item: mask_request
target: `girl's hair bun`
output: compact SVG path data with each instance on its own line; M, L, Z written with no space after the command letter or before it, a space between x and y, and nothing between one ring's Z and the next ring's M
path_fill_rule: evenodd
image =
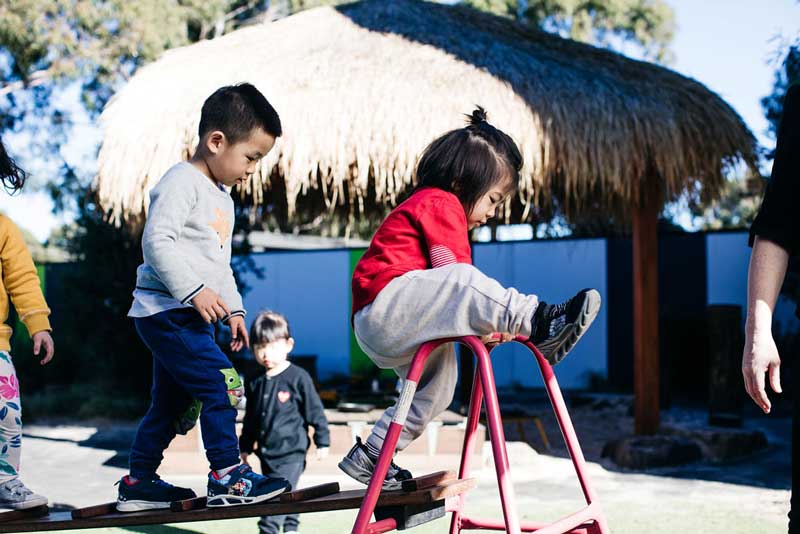
M483 123L487 123L487 113L485 109L478 105L475 110L468 116L470 125L475 126L479 125Z

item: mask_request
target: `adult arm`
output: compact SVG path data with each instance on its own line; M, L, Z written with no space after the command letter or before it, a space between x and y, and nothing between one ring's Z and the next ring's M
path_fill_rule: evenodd
M780 358L772 334L772 319L774 307L787 270L789 255L788 251L772 241L756 235L751 256L748 277L748 294L747 317L745 331L745 346L742 361L742 370L746 392L765 413L770 413L771 403L765 390L765 374L769 374L769 381L772 389L777 393L781 393L780 378Z

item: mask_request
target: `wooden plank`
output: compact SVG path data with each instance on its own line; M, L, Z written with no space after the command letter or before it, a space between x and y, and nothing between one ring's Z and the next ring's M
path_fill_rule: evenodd
M658 265L658 247L657 220L661 205L655 177L649 176L643 182L644 189L640 195L640 203L634 208L633 225L633 304L634 338L634 403L635 433L642 435L649 435L657 432L659 425L659 346Z
M402 482L402 491L417 491L435 486L445 481L455 479L456 475L454 471L439 471L411 479Z
M98 516L103 515L112 514L116 512L117 501L96 505L72 510L71 513L72 518L78 519Z
M333 482L299 489L289 492L281 494L279 498L281 503L290 503L312 499L339 493L340 487L337 482Z
M23 510L13 510L2 512L0 512L0 522L5 522L17 520L21 520L41 517L45 516L49 513L49 509L47 505L43 505Z
M175 513L169 510L161 510L126 513L116 513L76 519L72 519L70 512L59 512L37 519L13 521L0 524L0 532L39 532L56 530L130 526L190 522L297 513L317 512L360 508L366 489L360 489L341 492L302 501L283 503L278 500L263 503L241 506L206 508ZM381 493L376 506L408 505L429 503L459 495L476 486L476 479L451 480L434 487L412 492L392 491Z
M430 497L431 501L445 500L454 497L461 495L473 489L477 486L477 479L473 478L467 479L456 479L444 482L436 487L430 489Z
M204 508L206 507L207 500L206 496L197 497L178 501L173 501L170 505L170 510L174 512L182 512Z

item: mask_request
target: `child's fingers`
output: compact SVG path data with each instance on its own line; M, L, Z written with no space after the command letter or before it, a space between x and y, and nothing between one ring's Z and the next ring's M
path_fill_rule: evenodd
M218 303L213 305L213 309L218 320L221 320L227 316L226 310L221 306Z
M225 313L226 314L222 316L226 316L230 315L230 310L229 308L222 298L218 298L216 303Z
M54 355L54 345L51 338L45 341L45 356L42 361L42 365L46 364L51 361Z
M237 335L235 326L232 330L232 334L231 349L234 351L238 351L242 349L243 344L241 338Z
M241 338L240 338L244 345L245 346L249 348L249 335L243 323L240 323Z

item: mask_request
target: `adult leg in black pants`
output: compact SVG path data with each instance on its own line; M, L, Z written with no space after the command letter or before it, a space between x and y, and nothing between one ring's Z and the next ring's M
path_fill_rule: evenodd
M799 353L792 362L792 393L793 397L792 414L792 456L791 460L792 470L792 481L791 496L789 516L789 534L800 534L800 478L799 474L800 470L800 439L799 435L800 429L800 397L800 361L798 361Z

